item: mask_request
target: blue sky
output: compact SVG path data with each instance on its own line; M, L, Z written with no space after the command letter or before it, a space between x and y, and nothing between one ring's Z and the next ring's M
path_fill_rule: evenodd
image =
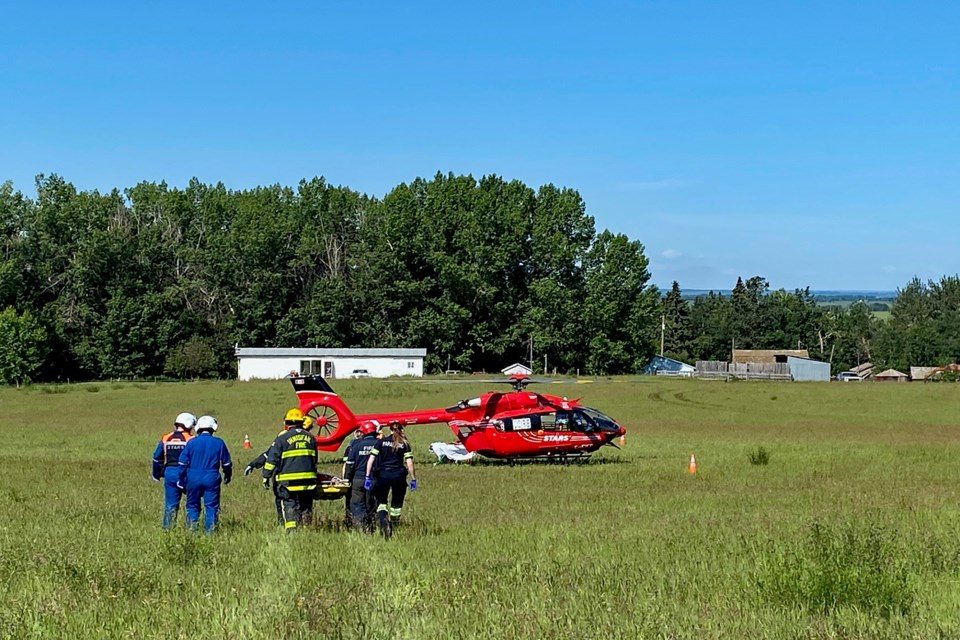
M731 288L738 275L765 275L775 288L894 289L915 275L925 279L960 272L960 2L714 2L392 3L320 1L315 2L147 3L25 3L5 7L0 22L0 179L31 195L36 173L59 173L82 189L128 187L144 179L182 186L193 176L239 188L323 175L330 181L382 197L393 185L438 171L500 175L536 186L547 182L579 189L598 225L644 242L655 284L668 287L675 278L685 288Z

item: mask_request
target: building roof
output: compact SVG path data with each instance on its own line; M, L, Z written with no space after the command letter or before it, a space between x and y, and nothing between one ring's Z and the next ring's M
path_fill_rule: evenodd
M873 364L870 362L866 362L850 369L852 372L856 373L861 377L870 377L873 373Z
M324 357L384 357L409 358L426 357L426 348L244 348L236 347L235 354L238 358L249 357L307 357L311 358Z
M695 366L664 356L659 355L653 356L641 372L645 374L655 374L658 370L692 372L696 371Z
M523 373L528 375L533 372L530 367L526 366L521 363L515 363L508 366L500 371L505 374L518 373Z
M875 378L907 378L908 376L903 373L891 368L873 376Z
M940 370L938 367L924 367L910 366L910 379L918 381L925 380Z
M742 349L733 349L732 354L732 362L774 362L777 356L792 356L805 358L809 358L809 353L807 349L782 349L764 350Z

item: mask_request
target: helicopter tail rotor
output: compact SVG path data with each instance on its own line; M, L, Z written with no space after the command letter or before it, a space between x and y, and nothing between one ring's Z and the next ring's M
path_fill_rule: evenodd
M299 400L299 408L314 421L318 449L325 451L335 451L349 434L357 428L358 420L350 409L320 375L292 378L291 380Z

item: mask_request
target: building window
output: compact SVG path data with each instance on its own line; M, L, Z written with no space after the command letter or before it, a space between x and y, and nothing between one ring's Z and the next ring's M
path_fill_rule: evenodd
M320 375L322 372L322 360L300 360L300 374L305 376L314 375Z
M407 367L408 369L412 369L415 368L415 362L413 361L408 361L407 363Z

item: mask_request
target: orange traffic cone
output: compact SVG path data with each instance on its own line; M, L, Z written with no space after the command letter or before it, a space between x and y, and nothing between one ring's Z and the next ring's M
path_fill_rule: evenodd
M695 455L692 453L690 457L689 466L688 470L690 474L697 474L697 465Z
M251 444L248 435L245 435L243 444L243 448L247 449L251 449Z

